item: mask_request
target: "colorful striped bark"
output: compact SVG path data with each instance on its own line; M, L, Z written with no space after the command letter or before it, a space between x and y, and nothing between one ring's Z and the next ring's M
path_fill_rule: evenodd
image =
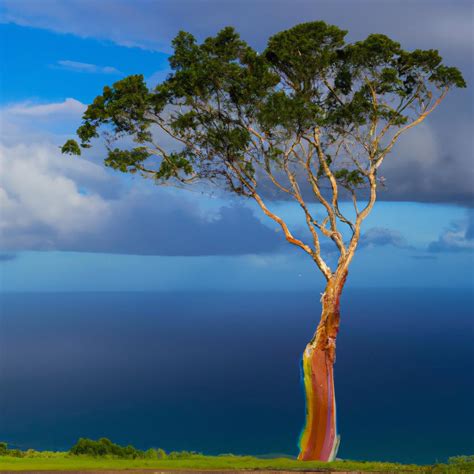
M300 453L298 459L306 460L333 461L336 456L340 438L337 433L336 414L333 368L335 360L336 337L339 329L340 309L339 310L341 292L346 278L346 274L335 277L329 281L322 298L322 311L321 320L315 335L304 351L302 362L303 379L306 396L306 422L299 441Z
M335 459L339 441L337 433L335 396L334 391L333 364L329 359L327 351L314 348L308 345L303 356L303 376L306 395L306 425L301 435L299 444L300 450L299 460L312 460L331 461Z

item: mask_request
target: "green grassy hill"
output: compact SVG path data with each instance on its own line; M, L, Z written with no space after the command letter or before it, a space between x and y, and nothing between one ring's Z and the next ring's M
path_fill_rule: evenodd
M167 453L161 449L138 450L132 446L123 447L103 438L97 441L82 439L68 452L52 452L44 451L8 449L6 443L0 443L0 471L85 471L141 469L174 470L213 470L217 471L236 470L279 470L286 471L387 472L434 472L451 473L474 472L474 456L460 456L450 459L448 464L440 464L428 466L404 465L396 463L366 462L345 460L330 463L301 461L285 457L261 458L228 454L216 456L207 456L202 454L189 452L175 452Z

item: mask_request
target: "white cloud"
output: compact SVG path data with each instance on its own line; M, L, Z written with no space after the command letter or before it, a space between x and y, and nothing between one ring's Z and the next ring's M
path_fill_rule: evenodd
M371 249L377 246L385 246L389 245L400 248L407 248L409 247L406 240L402 234L398 231L391 229L380 227L374 227L369 229L362 235L360 243L360 248L367 248Z
M2 108L1 111L2 117L12 116L35 117L42 117L54 115L56 119L60 115L70 115L77 116L82 114L86 110L86 105L75 99L71 98L66 98L63 102L43 104L37 104L29 102L25 102L11 106Z
M440 235L436 241L431 242L428 248L431 252L474 252L474 211L470 210L467 214L467 218L462 220L451 222L450 226Z
M87 106L74 98L66 98L64 101L51 103L39 103L28 101L7 105L0 108L0 133L3 145L12 145L25 142L26 139L28 143L37 142L43 143L48 142L60 143L64 142L69 133L77 127Z
M84 159L72 159L61 154L59 146L65 139L61 132L71 129L70 124L76 126L86 106L76 99L68 98L61 102L41 104L26 102L9 105L0 109L1 123L0 162L0 245L5 248L53 248L55 239L68 237L77 233L87 233L95 230L110 212L110 198L116 196L121 187L115 178L110 176L103 167Z
M76 158L62 156L58 148L50 144L33 143L29 145L0 146L0 249L7 251L26 250L59 250L156 255L227 255L278 251L281 241L274 232L259 222L250 209L240 206L222 208L219 218L210 220L194 197L181 193L177 196L170 190L154 188L147 191L145 183L141 180L128 189L122 186L122 193L115 198L109 198L80 185L93 174L101 176L104 167Z
M434 251L474 251L474 240L468 239L466 238L465 231L461 230L449 230L440 236L439 240L433 244L430 248Z
M44 144L19 144L14 146L0 145L0 205L1 221L0 228L2 245L4 248L14 246L21 249L22 245L39 248L48 247L49 241L53 236L65 236L80 232L86 232L98 226L108 211L110 205L97 194L84 194L74 179L65 176L64 169L69 168L69 174L74 175L78 165L66 161L56 146ZM100 168L90 163L86 167L95 167L100 175ZM58 160L63 160L58 167ZM48 236L45 240L45 230Z
M57 63L57 67L68 70L76 72L90 73L97 74L122 74L119 70L114 67L110 66L101 66L93 64L74 61L68 60L58 60Z
M71 131L71 126L64 126L65 118L77 122L85 106L75 99L68 99L63 102L39 105L30 103L14 104L0 110L2 118L8 129L6 136L3 125L0 146L0 248L4 250L63 250L160 255L188 255L237 254L274 250L280 244L273 232L259 222L249 209L238 206L219 210L213 218L201 208L194 195L174 195L172 190L159 189L140 179L124 179L103 166L101 157L99 164L93 163L91 154L104 151L102 146L95 147L94 153L86 153L87 157L78 158L61 155L59 146L66 138L60 133L51 133L60 123L65 134Z

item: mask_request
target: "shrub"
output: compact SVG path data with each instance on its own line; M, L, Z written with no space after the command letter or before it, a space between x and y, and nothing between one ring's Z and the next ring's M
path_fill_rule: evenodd
M0 442L0 455L2 456L23 457L24 457L25 452L18 449L10 449L8 448L8 444L5 442Z
M8 454L8 446L6 442L0 442L0 456L3 456Z
M451 464L457 464L455 465L464 464L469 464L474 463L474 455L461 455L459 456L451 457L448 459L448 463Z
M124 447L114 443L106 438L101 438L97 441L85 438L80 438L76 444L71 448L70 453L72 455L84 455L98 457L111 456L115 457L132 459L145 457L144 451L139 450L130 445Z
M70 449L70 454L77 455L100 456L111 455L120 456L123 448L113 443L107 438L101 438L97 441L85 438L80 438L76 444Z
M24 456L24 452L18 449L11 449L9 450L8 451L8 455L13 457L17 457L19 458Z
M156 451L157 459L163 459L167 458L167 454L166 453L163 449L159 448Z
M155 449L151 448L144 452L144 454L145 458L150 459L157 459L157 454Z
M164 450L160 448L156 449L151 448L144 452L144 457L148 459L163 459L167 458L167 454Z

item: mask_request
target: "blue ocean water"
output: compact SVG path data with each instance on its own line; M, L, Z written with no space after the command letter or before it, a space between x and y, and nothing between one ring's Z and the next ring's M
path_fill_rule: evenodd
M108 437L118 443L131 444L141 448L161 447L167 450L194 450L209 453L297 453L297 441L304 417L304 399L300 384L299 363L302 350L314 331L319 315L319 293L109 293L4 294L0 295L0 438L20 448L67 449L80 437ZM473 429L474 411L473 293L467 290L347 289L342 298L342 319L335 372L339 430L342 438L339 456L343 458L429 463L455 455L474 453Z

